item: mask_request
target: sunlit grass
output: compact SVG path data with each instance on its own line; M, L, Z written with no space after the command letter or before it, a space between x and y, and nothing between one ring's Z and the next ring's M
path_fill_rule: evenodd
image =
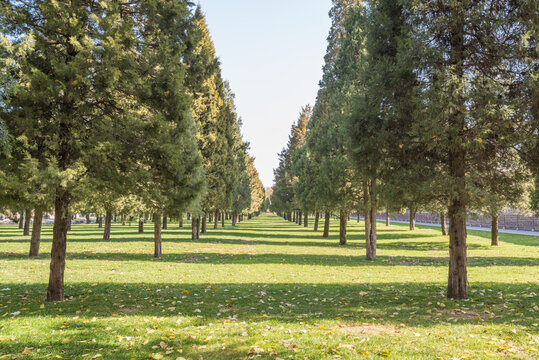
M469 231L468 271L470 300L450 301L444 298L447 277L448 241L436 228L424 227L410 233L405 224L379 225L378 256L375 262L365 260L363 225L350 221L348 246L338 246L338 222L333 220L330 239L321 239L321 233L285 221L273 215L263 215L236 226L209 230L200 240L191 241L189 228L180 229L172 223L164 234L163 259L154 260L151 224L147 224L146 233L138 234L136 225L113 225L111 241L101 241L102 231L95 225L74 225L69 235L66 274L66 291L71 300L61 303L43 303L47 283L52 231L51 225L44 228L41 255L34 259L28 258L29 241L16 226L0 226L0 357L23 359L98 359L139 359L158 358L225 359L262 358L323 359L390 358L431 359L538 358L539 288L539 237L500 234L500 247L490 247L489 232Z

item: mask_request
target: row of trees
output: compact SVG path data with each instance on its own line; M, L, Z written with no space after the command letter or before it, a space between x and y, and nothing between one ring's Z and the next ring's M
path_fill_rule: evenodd
M293 125L288 145L280 155L280 164L276 171L272 208L291 221L294 214L315 214L315 230L318 225L319 211L325 214L324 236L328 236L329 213L338 213L340 218L340 244L346 244L346 220L352 211L363 213L365 220L366 258L371 261L376 258L376 214L383 208L386 212L410 209L412 230L417 209L440 212L445 226L446 215L449 220L449 272L447 297L452 298L467 298L466 241L466 213L471 209L491 214L493 221L493 244L497 244L497 214L505 207L529 204L529 194L533 192L532 176L539 173L538 116L539 93L537 89L538 69L536 40L538 5L535 1L448 1L384 0L360 1L334 0L330 16L332 20L322 80L314 108L304 107L298 122Z
M122 1L114 0L94 1L79 0L67 2L32 1L28 2L10 1L0 3L0 114L2 122L3 147L0 159L0 198L5 208L28 215L34 210L31 255L38 255L41 220L43 213L54 212L54 221L50 273L47 301L64 300L64 276L67 234L72 214L77 212L105 214L104 238L109 239L112 214L135 215L140 219L139 228L142 232L144 219L150 214L154 222L155 257L161 257L161 229L170 217L182 219L185 212L193 218L193 234L198 234L208 215L227 212L235 223L240 215L257 213L265 202L264 189L240 132L241 122L235 111L234 96L228 83L222 79L219 62L200 6L194 9L187 0Z

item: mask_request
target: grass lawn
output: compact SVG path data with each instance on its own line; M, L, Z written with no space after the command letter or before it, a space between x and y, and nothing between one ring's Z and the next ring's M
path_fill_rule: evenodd
M95 225L74 225L68 237L68 256L65 279L69 301L61 303L44 303L48 277L52 226L43 227L42 254L38 258L28 259L29 241L16 226L0 226L0 359L239 359L250 358L273 359L377 359L381 358L436 359L539 359L539 237L500 234L500 247L490 247L489 232L469 231L468 258L469 300L449 301L444 298L447 279L448 241L436 228L421 226L414 232L409 231L406 224L379 225L377 259L373 262L366 261L362 223L350 222L348 246L338 246L338 221L331 221L330 239L322 239L321 235L272 215L266 214L233 227L209 231L199 241L190 241L190 228L179 229L176 223L163 233L163 259L153 259L152 225L147 223L145 234L138 234L136 222L130 226L112 225L112 241L101 241L102 231Z

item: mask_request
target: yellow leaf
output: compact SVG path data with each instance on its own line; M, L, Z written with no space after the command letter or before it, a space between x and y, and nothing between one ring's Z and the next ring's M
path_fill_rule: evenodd
M381 352L380 355L386 357L388 357L390 353L390 352L389 350L385 350Z
M28 355L32 354L32 352L30 348L26 347L25 347L22 353L24 355Z

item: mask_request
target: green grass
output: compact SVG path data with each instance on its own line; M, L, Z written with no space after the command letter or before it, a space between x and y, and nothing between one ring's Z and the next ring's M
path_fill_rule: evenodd
M452 302L444 297L447 278L448 240L436 228L421 226L411 233L405 224L379 225L377 260L366 262L362 224L350 221L348 246L338 246L338 222L333 220L329 239L322 239L321 234L285 221L273 215L263 215L234 227L211 229L198 241L190 241L190 228L179 229L174 223L164 232L163 259L153 260L153 244L150 223L145 234L138 234L136 224L129 226L113 225L111 241L101 241L102 231L95 225L74 225L68 240L68 258L65 276L68 301L61 303L43 303L48 277L52 227L43 227L42 255L34 259L28 258L29 238L21 236L22 231L13 226L0 226L0 359L121 359L176 358L194 359L352 359L402 358L417 359L458 359L539 358L539 237L500 234L500 247L490 247L489 232L469 231L469 300Z

